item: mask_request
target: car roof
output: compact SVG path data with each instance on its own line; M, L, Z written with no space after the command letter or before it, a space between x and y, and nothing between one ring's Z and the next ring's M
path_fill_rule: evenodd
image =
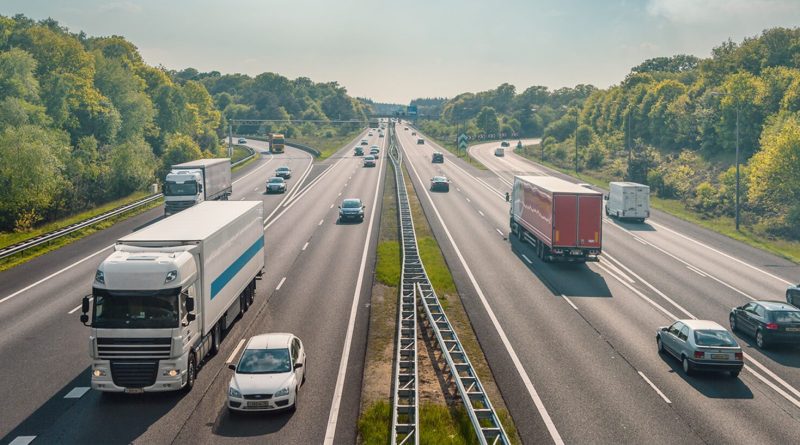
M432 180L437 181L445 181L448 179L444 176L434 176L432 179Z
M281 166L276 169L278 170L287 170L291 169L287 166Z
M773 301L769 300L765 301L757 301L753 302L762 306L766 309L770 311L800 311L800 309L796 308L796 307L785 302L777 301Z
M288 348L294 335L289 333L268 333L254 336L249 340L245 349L267 349Z
M693 330L727 330L719 324L714 321L708 320L684 319L682 320L678 320L686 325Z

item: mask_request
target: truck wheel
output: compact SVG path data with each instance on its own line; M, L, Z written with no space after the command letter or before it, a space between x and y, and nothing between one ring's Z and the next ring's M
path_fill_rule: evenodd
M212 340L211 353L216 355L219 350L221 339L221 326L222 320L220 320L214 327L212 334Z
M247 309L247 304L246 289L240 296L239 300L239 304L240 308L238 315L239 318L242 318Z
M190 392L194 385L196 377L196 362L195 353L191 353L188 360L187 377L187 381L184 387L185 392Z
M251 283L249 290L248 299L248 306L252 306L254 302L255 293L256 287L255 281L254 279Z

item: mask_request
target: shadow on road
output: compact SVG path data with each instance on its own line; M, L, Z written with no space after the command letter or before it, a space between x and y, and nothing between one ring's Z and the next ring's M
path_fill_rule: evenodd
M253 437L276 433L283 429L292 417L293 413L286 411L278 413L260 412L254 412L250 413L246 412L233 414L223 407L218 417L213 434L224 437Z
M567 297L592 297L609 298L613 297L604 277L591 269L586 264L578 263L545 263L537 257L533 248L528 244L519 240L514 236L510 236L509 241L512 251L519 259L525 265L556 295L563 295Z
M656 229L646 222L641 223L634 221L630 221L622 220L615 218L609 216L608 219L615 224L629 231L634 232L651 231L655 231Z
M777 344L767 345L769 349L759 349L753 337L744 334L740 331L733 333L743 350L748 353L752 353L756 351L773 361L783 366L800 368L800 356L798 352L800 349L797 345L789 344Z
M689 376L684 373L680 361L668 353L658 353L659 358L670 368L670 372L678 374L689 384L699 392L708 398L721 399L753 399L754 395L747 385L739 378L733 378L726 372L696 372Z

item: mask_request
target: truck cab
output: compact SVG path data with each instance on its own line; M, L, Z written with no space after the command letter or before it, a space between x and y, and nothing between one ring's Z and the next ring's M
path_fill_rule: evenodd
M203 172L198 169L180 169L171 171L166 175L163 191L165 202L165 214L170 215L190 207L205 200L205 194L203 190Z

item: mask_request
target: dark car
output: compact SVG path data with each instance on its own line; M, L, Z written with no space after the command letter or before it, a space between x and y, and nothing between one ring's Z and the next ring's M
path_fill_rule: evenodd
M361 222L364 220L364 211L365 207L360 199L356 198L351 198L347 199L344 199L342 203L339 207L339 217L341 221L350 220L355 220Z
M417 144L420 145L424 144L425 143L423 138L418 138L417 140Z
M800 309L790 304L778 301L754 301L732 309L729 317L731 329L754 337L759 348L767 348L770 344L783 343L800 343Z
M278 167L275 171L275 176L287 179L291 178L292 173L291 169L287 166L280 166L282 167Z
M354 149L354 156L362 156L364 155L364 151L362 147L359 146Z
M786 292L786 298L787 302L797 307L800 307L800 284L796 285L798 286L793 286L788 288Z
M432 156L432 163L444 163L444 157L442 153L440 152L434 152Z
M501 142L501 147L509 147L510 145L510 143L509 142L504 140L504 141Z
M272 177L267 181L266 188L266 193L284 193L286 190L286 183L283 177Z
M244 138L239 138L238 140L238 144L246 144L247 142L248 141Z
M430 191L440 191L449 192L449 181L446 177L442 176L435 176L431 178L431 182Z

